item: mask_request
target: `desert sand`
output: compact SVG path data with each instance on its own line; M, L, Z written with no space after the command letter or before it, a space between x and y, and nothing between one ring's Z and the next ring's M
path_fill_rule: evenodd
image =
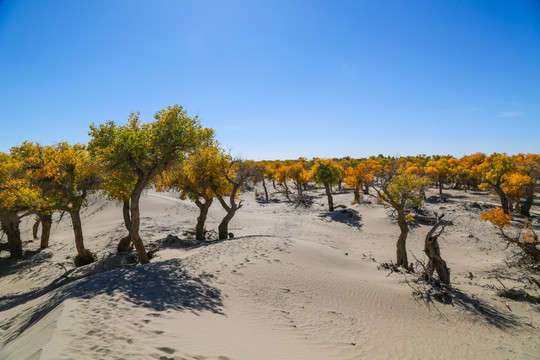
M527 269L512 265L514 250L506 248L490 224L480 222L480 211L498 203L497 199L487 193L446 190L448 202L426 202L426 210L443 214L455 224L446 228L440 242L442 256L451 268L451 298L444 303L425 297L429 286L414 282L416 274L392 271L381 267L382 263L395 261L395 244L400 230L388 216L388 210L375 203L374 196L366 196L361 204L350 205L353 195L349 191L335 192L335 203L348 207L328 213L323 189L311 189L308 193L315 200L311 207L294 205L273 189L270 203L261 202L252 191L242 193L243 205L230 224L233 239L189 246L183 231L194 228L199 209L189 201L179 200L175 193L157 193L148 189L141 202L141 234L147 247L157 249L149 265L133 265L131 257L114 255L117 241L126 234L120 205L94 194L82 214L86 247L97 255L100 261L81 268L74 268L75 247L69 217L57 218L51 233L50 247L39 251L39 241L32 241L33 218L21 222L26 258L18 261L9 260L7 251L0 253L0 359L339 359L540 359L540 305L498 296L496 292L504 287L522 289L535 296L540 295L540 289L527 279L532 276ZM431 226L422 224L411 231L407 244L410 259L423 259L423 241ZM218 203L210 209L206 229L216 229L224 213ZM436 195L436 190L429 190L428 196Z

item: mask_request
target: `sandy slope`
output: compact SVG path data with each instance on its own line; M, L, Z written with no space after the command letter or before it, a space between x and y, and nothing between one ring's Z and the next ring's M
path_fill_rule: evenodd
M99 197L93 197L82 215L87 247L104 259L97 263L74 270L71 260L74 250L69 220L64 218L54 226L50 248L30 255L16 264L4 259L0 265L0 359L398 359L536 359L540 353L540 314L538 305L504 299L497 296L494 287L502 288L496 276L508 287L516 286L538 296L539 291L526 282L524 269L507 268L503 261L508 256L490 226L479 222L480 210L469 204L496 202L490 196L450 191L451 202L427 204L428 210L446 213L454 222L441 241L442 253L452 270L454 292L452 304L428 303L413 295L414 276L378 270L378 264L394 259L398 229L388 219L386 210L381 205L367 204L349 206L347 214L339 210L328 214L322 191L310 191L316 201L311 208L299 207L284 201L277 192L269 204L257 202L252 192L244 195L244 205L230 225L235 239L182 249L180 242L164 238L170 234L181 236L182 231L193 227L198 211L192 203L175 199L173 194L157 194L150 191L144 197L142 205L143 236L146 243L161 247L150 264L100 272L104 269L130 262L126 257L110 257L119 238L124 235L120 207ZM420 226L411 233L408 242L409 253L421 258L423 239L430 227ZM207 227L216 229L223 212L216 206L211 209ZM336 203L349 205L352 193L336 194ZM23 239L30 239L31 221L23 224ZM38 244L28 240L24 248L36 251Z

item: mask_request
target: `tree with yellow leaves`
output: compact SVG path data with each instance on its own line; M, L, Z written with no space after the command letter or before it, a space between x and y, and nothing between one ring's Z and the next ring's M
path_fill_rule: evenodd
M328 201L329 211L334 211L333 197L331 191L331 186L337 184L343 177L344 172L343 168L340 164L335 161L331 159L319 159L315 159L313 167L310 172L310 179L319 184L322 184L325 188L326 193Z
M142 192L157 176L177 162L181 160L204 143L212 141L213 135L213 129L203 128L196 117L189 117L183 107L176 105L159 111L154 115L155 121L142 124L137 113L133 113L129 116L127 124L120 126L112 121L98 126L91 125L89 134L92 138L89 144L89 148L93 156L100 164L107 179L118 173L126 174L125 179L135 179L130 185L130 206L131 224L128 241L120 240L118 251L128 250L131 242L136 247L140 263L144 264L149 262L148 256L139 234L140 224L140 210L139 203Z
M50 152L40 145L25 141L23 144L11 148L10 151L13 156L20 161L25 176L35 188L39 190L40 195L35 200L28 211L36 215L37 220L33 230L35 239L37 239L37 228L41 223L41 231L40 248L45 248L49 246L50 233L52 225L52 214L56 211L61 211L61 196L51 184L55 174L54 169L54 162L47 158Z
M289 166L284 164L280 164L280 166L276 168L274 173L275 175L276 182L284 187L284 194L286 198L290 201L290 192L286 181L290 179L289 168Z
M522 250L526 257L536 264L540 263L540 251L537 246L539 243L538 237L531 226L527 221L525 226L514 234L509 234L505 229L511 226L511 217L500 208L497 208L493 210L482 214L481 217L481 221L490 221L499 232L500 236L506 241L508 245L512 244L517 246Z
M9 246L10 256L14 258L22 257L23 253L19 226L21 217L30 209L36 200L40 198L40 193L39 189L32 185L25 173L22 162L18 159L10 154L4 153L0 153L0 223L2 231L6 234Z
M530 216L530 210L534 201L534 187L536 183L540 180L540 155L536 154L519 154L513 157L520 173L529 177L530 181L523 186L522 191L523 191L525 200L524 201L520 208L520 213L525 216Z
M449 161L452 157L440 157L437 159L433 159L427 162L425 169L426 174L433 178L437 184L439 189L439 195L442 196L444 183L446 182L448 177L449 177L451 168L450 167Z
M253 166L251 162L238 159L227 158L228 162L226 167L222 168L223 176L226 180L228 184L225 191L221 191L214 187L214 191L218 200L226 212L226 214L218 226L218 236L220 240L226 239L230 237L228 227L230 222L237 212L242 206L242 200L240 197L240 192L256 175L258 169Z
M372 186L378 195L379 200L396 211L398 225L400 229L400 234L396 245L397 249L397 256L396 265L409 268L406 246L406 241L409 230L407 223L410 218L410 209L414 207L418 207L422 205L422 195L425 188L429 183L429 179L418 175L407 172L405 168L401 168L391 163L386 166L384 171L381 175L381 186Z
M180 192L180 198L184 199L188 198L196 204L200 211L195 229L196 239L201 241L205 239L205 223L209 209L217 195L223 195L228 191L230 184L224 176L224 171L228 165L228 156L218 146L202 147L193 152L187 159L180 164L165 172L161 178L157 178L158 191L164 189L172 189Z
M306 168L307 163L304 158L300 158L298 161L285 168L287 172L287 177L292 180L296 188L297 188L298 198L300 201L303 197L303 188L308 181L308 172Z
M72 145L62 142L55 145L43 146L26 143L12 150L23 163L26 171L26 177L41 189L40 198L33 207L33 210L46 211L51 212L55 210L68 212L71 218L77 254L75 261L77 265L83 265L94 261L94 255L85 248L80 210L86 203L86 199L89 191L97 189L100 181L97 171L97 165L90 156L85 145L81 144Z
M478 166L478 171L482 177L482 182L478 187L482 189L493 189L499 197L501 202L501 207L505 214L509 214L510 207L508 197L503 188L503 185L506 179L512 174L516 172L516 166L512 158L505 154L494 153L485 159L483 163Z
M364 188L364 194L369 194L369 186L375 177L373 163L369 162L373 160L367 160L369 161L362 162L355 166L345 169L345 175L344 182L347 187L353 189L354 197L354 203L360 203L362 198L360 192L361 189ZM378 162L375 162L377 168L380 166Z

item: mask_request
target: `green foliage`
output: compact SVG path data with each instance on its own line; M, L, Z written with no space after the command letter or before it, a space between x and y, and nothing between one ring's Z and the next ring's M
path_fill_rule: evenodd
M422 206L422 195L425 188L429 183L429 179L428 178L411 173L405 170L400 170L394 175L393 175L382 189L382 191L378 191L379 199L384 202L397 209L403 209L409 206Z
M338 183L343 178L344 172L343 167L338 163L330 159L316 159L313 167L310 173L310 178L314 181L319 184L333 185Z
M99 161L106 173L106 188L111 196L122 199L130 186L124 186L135 178L148 182L157 174L166 169L173 163L183 160L187 154L203 144L212 140L214 130L207 128L203 128L196 117L189 117L183 107L176 105L159 111L155 115L155 122L141 124L138 113L131 113L126 125L120 126L111 121L98 126L91 124L89 134L92 138L89 144L90 153ZM111 178L120 178L124 181L111 180Z

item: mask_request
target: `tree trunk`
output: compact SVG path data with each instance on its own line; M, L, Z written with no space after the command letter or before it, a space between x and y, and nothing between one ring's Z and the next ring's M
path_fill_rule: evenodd
M72 224L75 237L75 242L77 253L76 261L77 265L85 265L95 261L93 254L85 248L82 228L82 224L80 216L80 209L70 209L69 212L72 220Z
M131 205L131 221L132 225L130 229L129 238L135 247L137 251L140 263L145 264L149 263L149 259L142 241L139 234L140 226L140 214L139 203L141 194L145 187L145 183L139 180L132 193L130 205Z
M297 188L299 199L301 199L303 195L302 188L302 184L298 182L295 182L295 185Z
M357 204L359 204L361 203L360 190L358 187L355 187L353 191L354 191L354 199Z
M366 182L364 185L363 191L364 195L369 195L369 186Z
M396 244L397 250L397 258L396 265L401 266L407 269L409 268L406 247L406 241L408 234L408 228L406 223L405 212L402 208L401 210L397 210L398 214L398 225L401 231L398 240Z
M199 200L195 201L196 205L200 208L200 213L197 219L196 230L196 240L203 241L205 240L205 230L204 232L205 222L207 217L208 211L213 201L213 198L208 198L210 199L205 199L205 203L203 203Z
M525 216L530 216L530 210L533 204L534 200L534 195L533 184L530 184L525 187L525 200L521 206L520 211L521 214Z
M123 214L124 224L129 233L131 229L132 224L130 210L130 200L125 200L123 203ZM122 238L119 242L117 248L117 252L126 252L131 250L131 238L128 232L128 235Z
M237 209L238 208L232 207L230 207L225 216L222 220L218 227L218 236L220 240L223 240L228 239L228 225L230 221L234 216Z
M264 177L263 176L262 183L264 190L265 194L265 198L266 202L269 202L269 197L265 181Z
M494 189L499 196L501 201L501 206L504 213L508 215L509 213L509 201L506 195L500 186L493 186Z
M289 190L287 184L286 180L285 182L284 180L285 195L288 201L289 200L290 202Z
M334 211L333 198L331 192L330 186L328 183L324 183L326 193L328 200L329 210L330 212Z
M442 196L443 194L443 180L441 179L439 179L438 184L439 182L438 186L439 184L439 195Z
M1 223L2 230L6 233L8 240L10 255L11 258L18 258L22 257L23 253L22 248L22 241L20 235L20 228L19 230L20 219L16 213L8 213L0 219Z
M132 224L131 220L130 207L130 200L125 200L123 203L123 217L125 226L128 231L130 231Z
M39 215L36 219L36 222L34 223L32 231L33 237L34 240L38 240L38 233L40 222L40 220Z
M49 246L50 230L51 232L52 222L52 216L51 214L47 214L40 217L42 226L40 248L45 248Z
M438 238L442 231L438 234L434 234L437 228L443 224L441 220L442 216L438 220L438 221L429 232L426 237L425 242L425 246L424 250L429 259L429 260L424 277L427 280L431 280L433 276L434 269L437 273L440 281L444 284L449 285L450 283L450 271L446 263L442 258L440 254L440 248L438 242Z
M272 184L274 189L277 191L277 189L275 179L272 179Z

